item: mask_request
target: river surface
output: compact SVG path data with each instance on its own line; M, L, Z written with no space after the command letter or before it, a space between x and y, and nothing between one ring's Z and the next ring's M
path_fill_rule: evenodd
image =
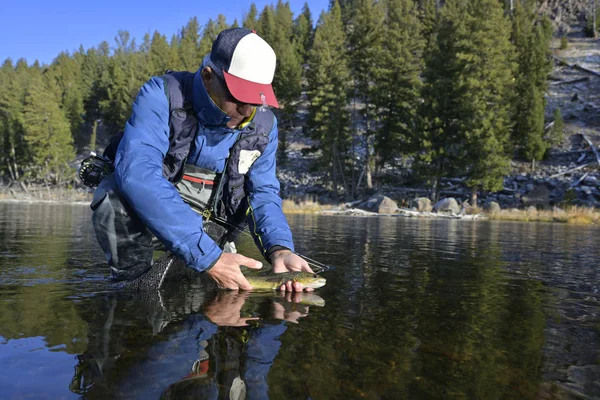
M0 399L68 399L72 398L131 399L267 399L563 399L600 397L599 318L600 228L560 224L412 219L408 218L293 215L288 217L295 238L297 251L337 268L323 273L328 284L311 295L283 296L278 294L219 292L200 285L185 284L159 292L128 295L116 293L105 284L109 272L90 223L91 211L86 205L68 205L0 203ZM250 239L241 238L237 249L249 257L261 258Z

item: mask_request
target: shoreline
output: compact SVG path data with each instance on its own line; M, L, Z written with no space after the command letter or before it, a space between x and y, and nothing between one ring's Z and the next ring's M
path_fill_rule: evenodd
M372 216L438 219L507 221L530 222L542 222L565 223L577 225L600 225L600 210L596 208L575 206L562 209L556 207L552 209L540 210L530 207L526 209L504 209L493 212L486 211L478 208L472 208L463 213L457 214L449 212L422 212L405 208L398 208L395 213L380 214L356 208L343 208L343 204L335 205L325 205L312 201L303 201L299 203L293 200L287 199L283 201L282 209L285 214L308 214L337 215L359 217L374 217ZM83 192L79 189L57 189L43 188L43 190L24 192L8 192L4 190L0 191L0 203L45 204L68 205L82 205L89 206L93 196L92 192Z

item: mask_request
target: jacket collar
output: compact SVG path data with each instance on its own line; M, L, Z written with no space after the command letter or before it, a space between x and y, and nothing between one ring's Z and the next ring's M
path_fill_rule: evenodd
M201 124L206 126L225 126L231 118L216 105L210 97L204 85L201 77L201 73L204 63L203 63L194 75L193 86L193 106L197 117Z

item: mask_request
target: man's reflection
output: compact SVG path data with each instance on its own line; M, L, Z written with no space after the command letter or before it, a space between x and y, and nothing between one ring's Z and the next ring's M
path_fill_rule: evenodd
M196 303L175 296L169 297L159 293L152 304L145 298L147 315L153 328L153 338L150 348L139 345L133 348L120 338L132 336L121 327L108 326L120 323L138 329L126 316L119 318L119 310L124 307L115 307L116 299L111 299L108 311L103 313L105 320L101 325L95 325L97 330L92 336L86 354L80 355L71 387L72 391L82 394L110 395L117 391L121 394L131 390L135 391L134 395L148 389L137 383L140 375L147 375L146 370L161 372L154 380L164 379L176 370L167 366L173 364L169 359L188 359L176 365L183 367L187 364L188 372L182 372L179 380L173 383L163 383L160 391L163 399L199 398L204 399L268 399L267 376L281 346L280 337L287 331L287 322L296 323L309 314L309 306L324 306L324 300L314 293L263 293L219 291L205 296L196 296ZM126 348L130 352L135 351L136 362L119 361L121 350L116 343ZM147 355L161 352L163 360L153 366ZM107 373L106 366L120 370L118 374ZM113 343L109 351L107 343ZM170 349L177 349L172 355ZM108 358L113 363L105 363ZM126 382L121 381L127 376Z

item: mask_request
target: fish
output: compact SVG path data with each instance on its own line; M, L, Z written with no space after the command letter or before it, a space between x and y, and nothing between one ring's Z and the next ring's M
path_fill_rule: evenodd
M259 290L256 292L251 292L248 299L251 301L260 301L266 299L271 299L274 301L279 301L289 303L311 306L324 307L326 302L323 298L312 292L296 292L292 293L288 292L286 298L286 294L282 292L277 293L272 291Z
M322 287L326 284L326 279L315 273L312 273L300 271L294 271L292 272L288 272L265 275L246 275L246 278L255 290L276 290L288 281L298 282L302 284L304 288L309 288L316 289Z

